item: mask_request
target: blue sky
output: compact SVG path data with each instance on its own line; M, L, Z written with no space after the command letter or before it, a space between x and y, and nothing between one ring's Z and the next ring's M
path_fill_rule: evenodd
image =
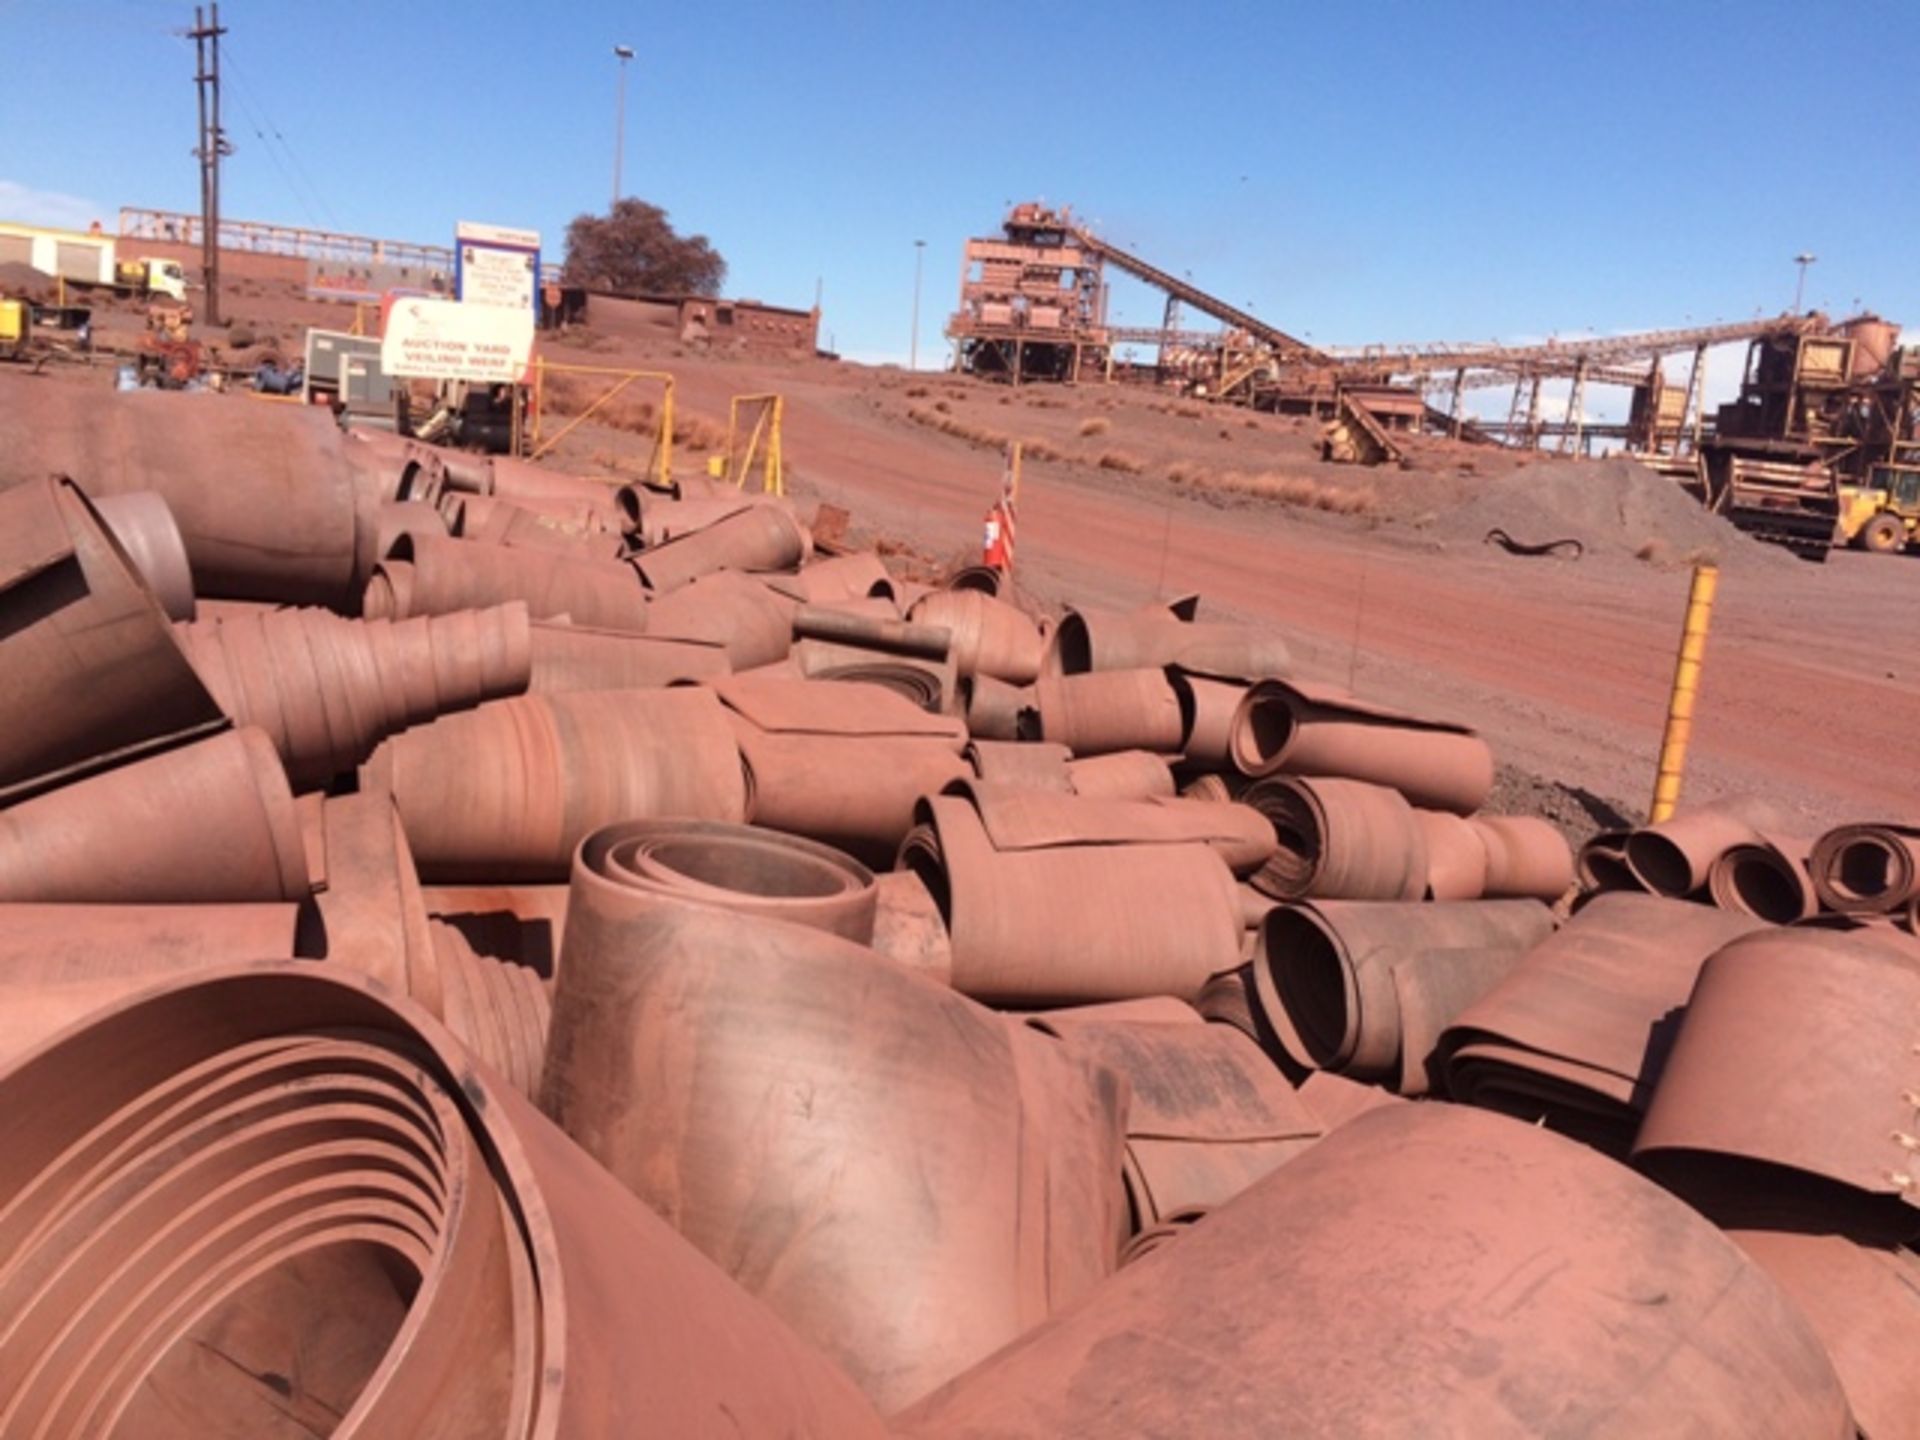
M729 291L804 306L823 283L826 333L852 358L906 358L916 238L926 239L921 362L940 355L964 237L996 229L1007 201L1036 196L1073 205L1111 238L1316 342L1507 338L1683 325L1780 309L1792 300L1795 252L1816 252L1807 299L1842 313L1859 301L1920 327L1920 194L1910 133L1920 30L1911 4L1123 4L1061 8L853 0L808 5L329 1L227 0L230 159L227 214L445 243L459 217L540 228L557 245L567 220L609 200L617 42L633 44L624 189L665 206L679 227L708 234L730 263ZM0 53L13 57L0 96L0 218L105 219L122 204L197 207L191 50L172 34L192 17L180 0L0 0ZM1158 298L1116 285L1116 319L1154 324Z

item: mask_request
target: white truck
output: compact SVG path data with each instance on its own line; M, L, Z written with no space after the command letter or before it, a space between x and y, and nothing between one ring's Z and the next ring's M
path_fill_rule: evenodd
M0 222L0 264L21 263L44 275L78 285L107 287L136 294L164 296L184 302L186 298L186 280L179 261L149 257L121 261L117 256L114 236Z

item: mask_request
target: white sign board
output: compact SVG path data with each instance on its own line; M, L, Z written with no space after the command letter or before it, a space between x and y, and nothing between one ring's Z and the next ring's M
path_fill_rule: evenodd
M538 231L492 225L479 222L459 221L456 226L456 239L463 241L473 241L481 244L537 251L540 247L540 235Z
M534 336L533 311L404 296L391 306L382 340L381 367L387 374L400 377L504 383L519 383L528 365Z
M469 303L533 310L537 304L540 238L538 232L462 221L456 227L457 258L456 278L458 298Z

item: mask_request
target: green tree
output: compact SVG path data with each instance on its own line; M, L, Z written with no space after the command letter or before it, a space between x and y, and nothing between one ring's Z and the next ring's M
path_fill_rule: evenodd
M621 199L607 216L581 214L568 225L564 279L567 284L617 292L718 294L726 274L726 263L705 236L676 234L662 208L637 199Z

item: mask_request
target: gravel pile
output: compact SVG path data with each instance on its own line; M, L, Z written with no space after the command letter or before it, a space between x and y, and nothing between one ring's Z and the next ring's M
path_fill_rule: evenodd
M1596 461L1554 460L1535 463L1490 481L1471 501L1438 514L1429 532L1448 543L1480 543L1491 529L1504 529L1517 543L1536 544L1573 537L1583 543L1586 557L1620 556L1667 564L1686 564L1698 559L1715 559L1724 569L1753 570L1800 564L1787 551L1752 540L1723 518L1707 512L1681 485L1627 458Z

